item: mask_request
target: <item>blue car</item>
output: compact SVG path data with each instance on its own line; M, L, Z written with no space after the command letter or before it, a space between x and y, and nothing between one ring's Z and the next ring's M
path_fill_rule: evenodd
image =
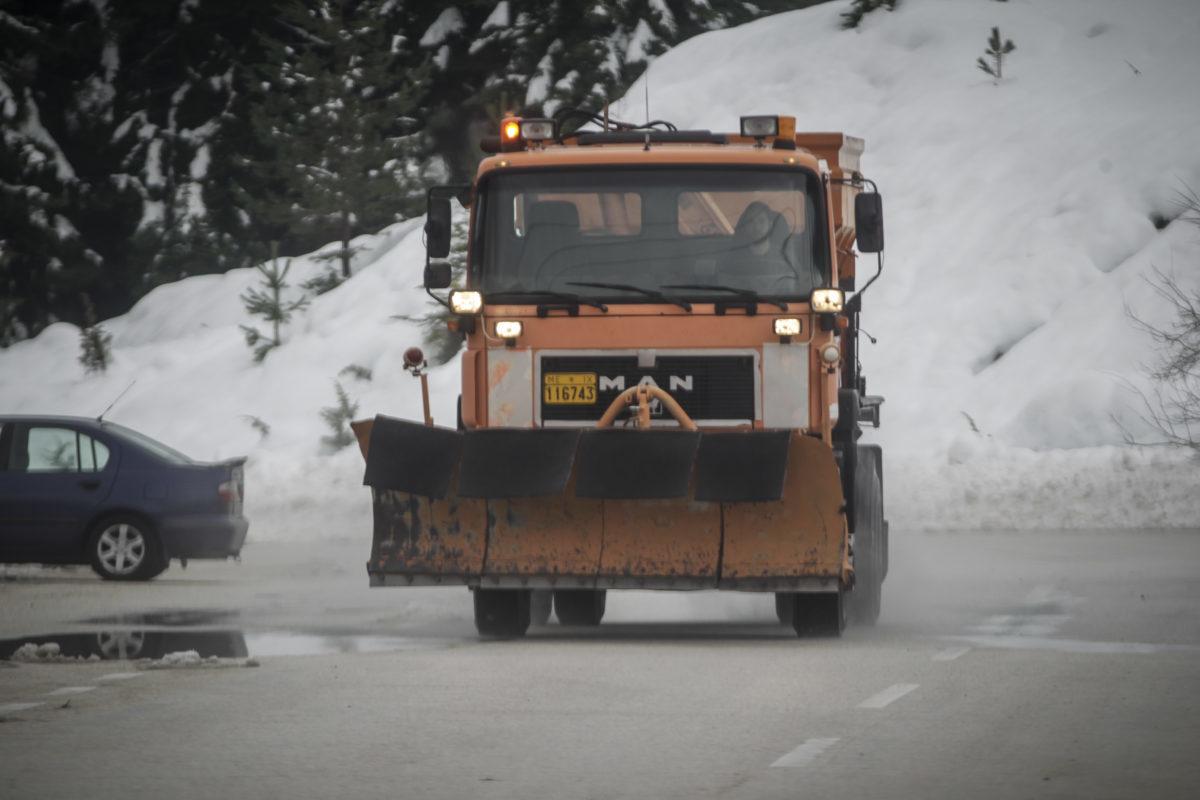
M144 435L113 422L75 417L0 416L0 563L89 564L102 578L114 580L148 580L160 574L172 560L237 558L245 540L249 522L243 515L244 457L216 463L199 463Z

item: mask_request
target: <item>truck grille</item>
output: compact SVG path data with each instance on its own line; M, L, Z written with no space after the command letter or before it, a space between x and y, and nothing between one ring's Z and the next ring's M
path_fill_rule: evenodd
M735 354L658 355L654 367L639 367L637 353L621 354L541 355L539 381L544 385L546 374L596 375L597 398L594 403L549 404L540 390L538 402L542 423L594 423L621 392L650 378L658 387L670 393L693 420L699 422L750 422L756 418L757 359L752 351ZM671 415L655 401L651 415L669 420Z

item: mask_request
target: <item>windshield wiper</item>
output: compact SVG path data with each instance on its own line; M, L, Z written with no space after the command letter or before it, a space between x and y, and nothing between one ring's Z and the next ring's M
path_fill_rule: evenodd
M774 305L783 311L788 311L788 304L778 299L765 297L754 291L735 287L717 284L671 284L660 287L666 289L678 289L720 291L728 292L736 295L747 301L757 303L761 302Z
M568 285L605 289L619 290L636 292L656 301L676 305L687 311L692 311L692 305L686 301L669 297L659 291L628 284L597 282L583 282L569 281Z
M600 301L579 294L538 289L525 290L521 289L510 289L489 294L489 300L494 297L521 296L537 296L550 298L577 305L581 304L594 307L604 312L608 312L608 306Z

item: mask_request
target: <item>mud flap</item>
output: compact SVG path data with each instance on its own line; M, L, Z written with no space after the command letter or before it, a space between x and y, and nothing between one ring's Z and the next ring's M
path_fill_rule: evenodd
M577 496L585 498L616 499L660 499L681 498L687 495L691 483L693 466L701 436L699 431L657 430L591 429L581 432L579 443Z
M463 436L462 465L458 489L459 496L474 498L505 498L540 497L563 493L571 473L579 436L578 429L513 429L496 428L469 430Z
M447 494L458 464L463 435L456 431L411 422L379 415L375 419L371 428L363 483L377 489L387 489L433 498L442 498Z
M791 430L717 433L705 433L701 438L697 460L695 499L702 502L743 502L776 501L781 499L786 475Z

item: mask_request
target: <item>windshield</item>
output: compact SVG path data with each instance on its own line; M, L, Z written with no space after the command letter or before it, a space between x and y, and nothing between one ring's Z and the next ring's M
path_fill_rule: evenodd
M623 302L662 302L652 291L675 285L670 295L711 299L714 287L748 291L775 297L806 298L813 288L829 285L828 247L822 233L819 179L809 171L690 166L673 168L508 172L492 175L481 190L471 267L472 284L486 295L554 292L618 299Z

